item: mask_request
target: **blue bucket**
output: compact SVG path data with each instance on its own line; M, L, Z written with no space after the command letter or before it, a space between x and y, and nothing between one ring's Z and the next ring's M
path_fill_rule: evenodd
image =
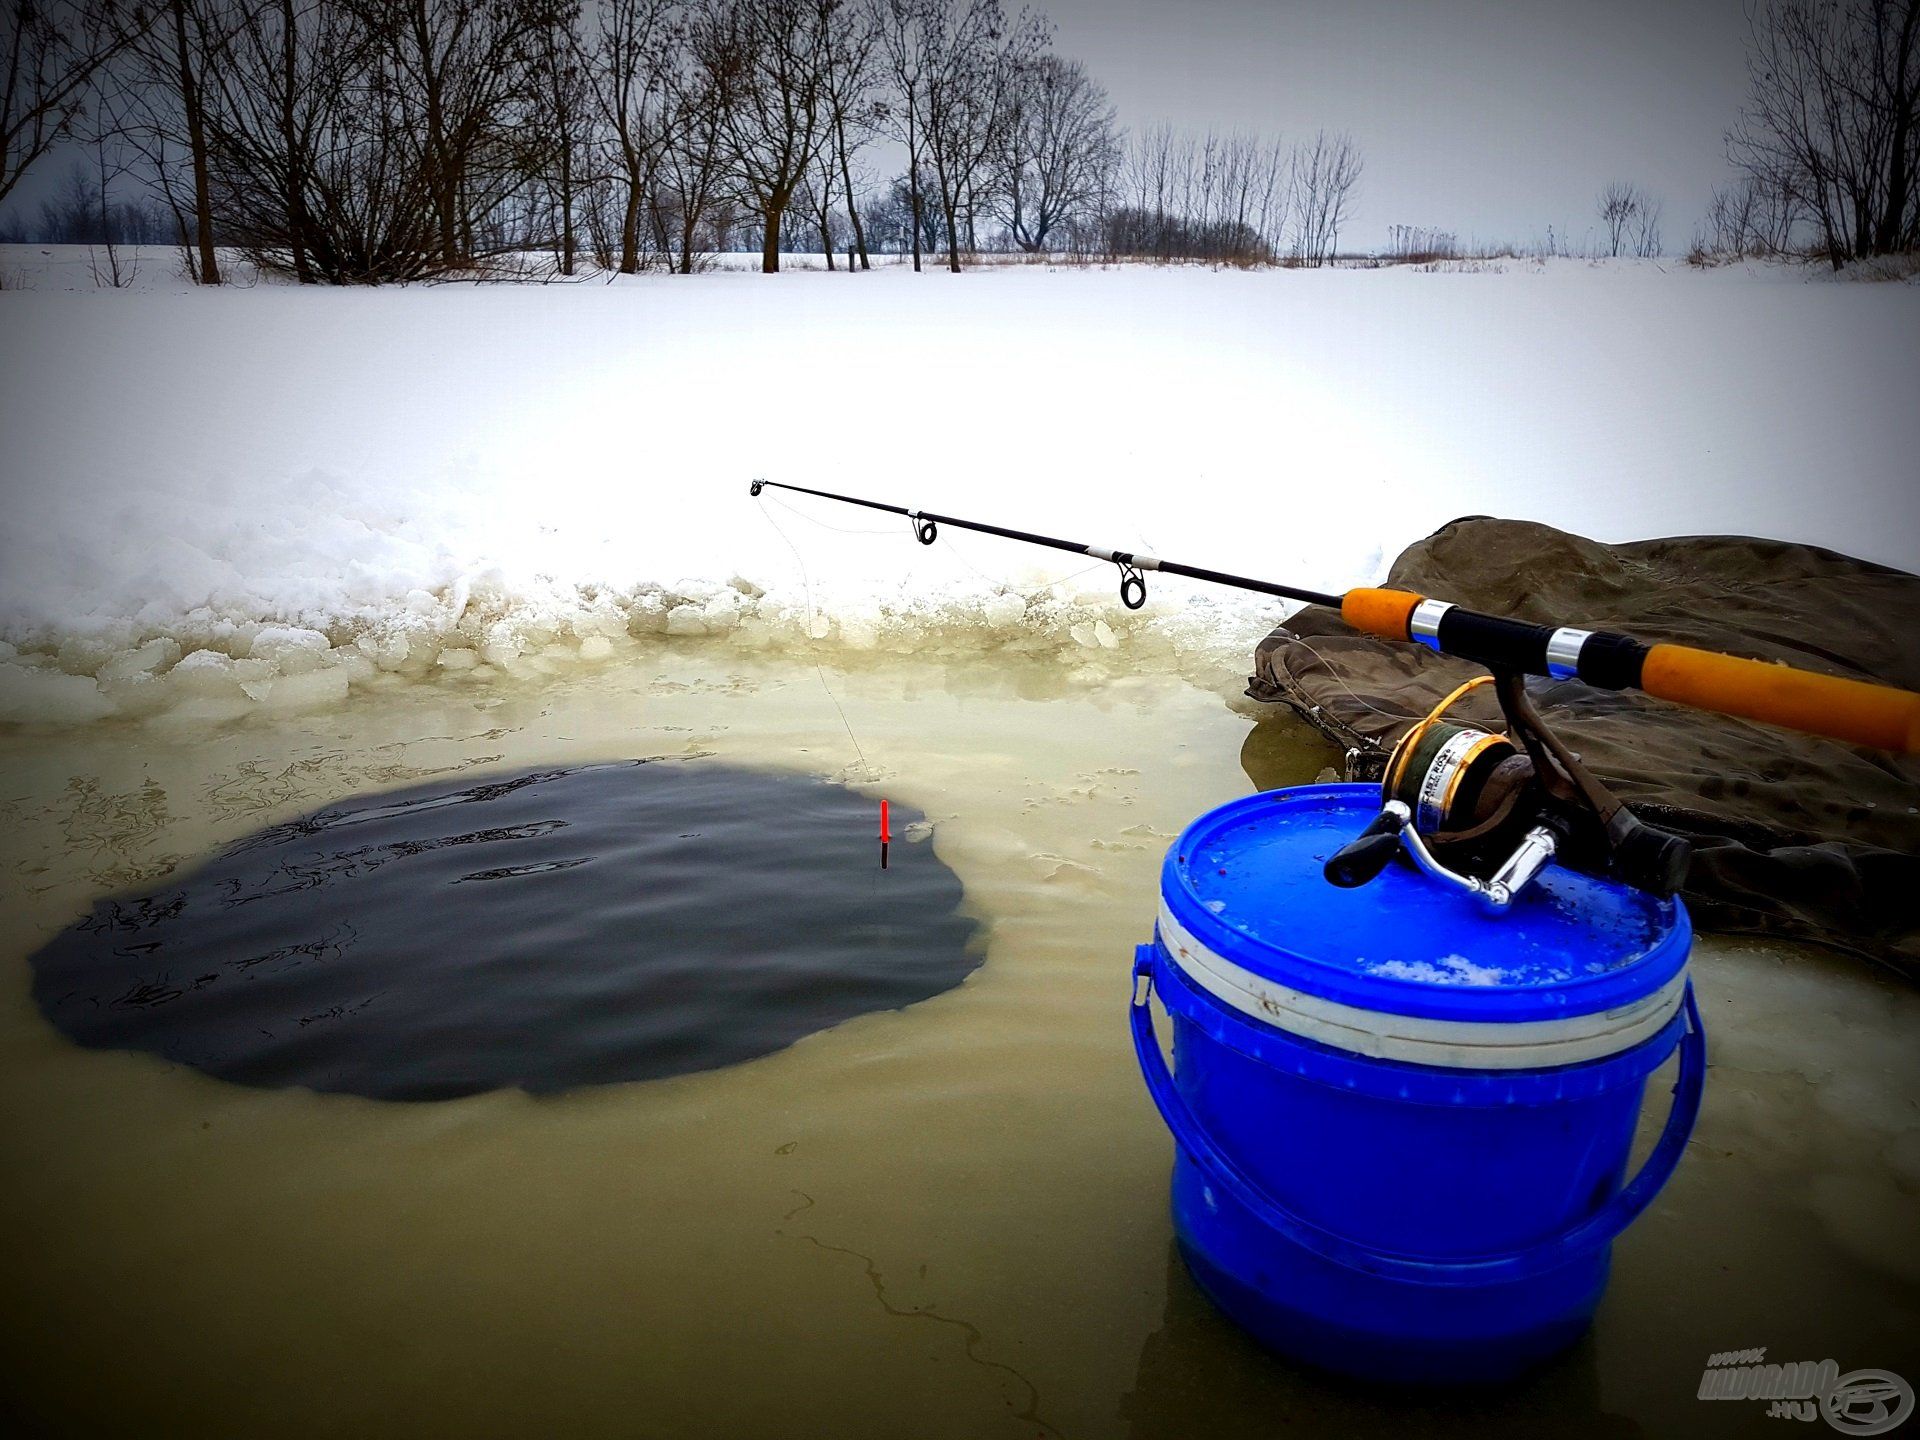
M1399 863L1362 889L1326 883L1321 864L1378 813L1374 786L1318 785L1252 795L1196 819L1167 854L1155 942L1137 950L1131 1025L1146 1085L1177 1141L1171 1201L1178 1244L1192 1274L1223 1311L1267 1346L1314 1365L1376 1380L1477 1384L1507 1380L1569 1345L1588 1327L1607 1281L1611 1243L1652 1201L1676 1166L1697 1117L1705 1066L1704 1036L1685 971L1692 930L1680 903L1551 866L1501 915ZM1633 1179L1622 1184L1648 1077L1679 1046L1682 1056L1665 1130ZM1157 993L1172 1020L1174 1065L1170 1073L1155 1032L1148 993Z

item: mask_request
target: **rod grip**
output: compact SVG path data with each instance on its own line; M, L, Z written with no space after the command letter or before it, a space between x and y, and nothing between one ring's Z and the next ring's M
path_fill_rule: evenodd
M1389 589L1355 588L1344 592L1341 604L1341 619L1356 630L1394 641L1410 640L1409 622L1413 610L1425 597L1409 592Z
M1659 698L1808 732L1854 744L1907 753L1920 753L1920 693L1669 644L1651 646L1643 664L1640 689Z

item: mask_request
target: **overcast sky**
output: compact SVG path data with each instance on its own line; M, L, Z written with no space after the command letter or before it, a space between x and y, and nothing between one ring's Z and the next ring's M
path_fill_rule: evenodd
M1352 133L1367 165L1343 248L1382 245L1393 222L1450 229L1461 238L1526 241L1570 228L1577 242L1594 223L1595 194L1611 179L1637 180L1665 200L1666 249L1684 250L1713 185L1728 177L1721 136L1737 114L1745 89L1742 0L1185 0L1043 0L1061 53L1080 59L1107 89L1130 129L1166 120L1185 127L1243 127L1295 136L1322 126Z

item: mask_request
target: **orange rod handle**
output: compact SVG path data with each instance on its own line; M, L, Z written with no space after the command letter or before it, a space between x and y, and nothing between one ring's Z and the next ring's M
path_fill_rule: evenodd
M1425 597L1408 592L1388 589L1355 588L1347 591L1342 597L1341 614L1344 621L1356 630L1390 640L1405 641L1410 639L1409 622L1413 610Z
M1660 698L1825 736L1849 743L1908 753L1920 753L1920 694L1888 687L1670 644L1651 645L1642 668L1641 689Z

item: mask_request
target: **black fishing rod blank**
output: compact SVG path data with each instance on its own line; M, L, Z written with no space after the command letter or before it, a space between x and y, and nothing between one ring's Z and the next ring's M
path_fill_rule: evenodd
M1648 644L1622 633L1534 623L1479 612L1410 592L1361 586L1336 595L1045 535L779 482L754 480L750 495L768 486L907 517L921 543L932 545L942 524L1108 561L1120 568L1122 604L1135 611L1146 603L1145 571L1157 571L1333 609L1354 629L1389 640L1425 644L1434 650L1502 672L1571 679L1604 689L1635 688L1658 698L1833 738L1847 743L1906 753L1920 753L1920 693L1667 643Z
M1144 572L1158 571L1226 586L1339 609L1341 596L1178 563L1137 552L1120 551L1020 530L779 482L756 480L750 484L750 494L757 497L766 486L908 517L921 544L932 545L937 538L937 527L942 524L1111 562L1121 570L1121 600L1127 609L1139 610L1147 598Z

